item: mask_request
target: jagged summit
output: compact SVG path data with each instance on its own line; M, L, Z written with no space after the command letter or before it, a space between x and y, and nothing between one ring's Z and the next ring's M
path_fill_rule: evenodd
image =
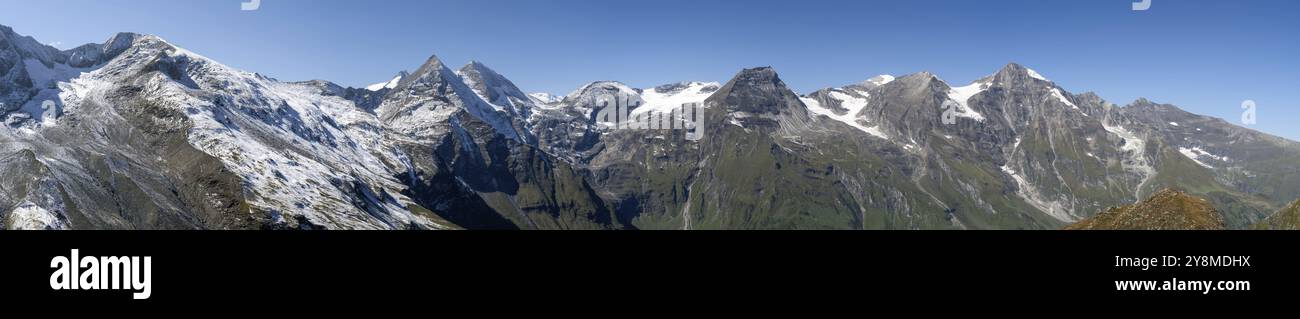
M154 37L161 41L167 42L159 37L127 32L124 32L116 34L104 42L102 50L105 55L115 55L124 51L134 43L138 39L144 37Z
M770 66L760 66L762 67L747 68L743 70L739 73L743 75L750 74L755 74L764 77L772 77L774 78L778 76L777 72L775 71L774 67Z
M1015 62L1010 62L1005 65L997 72L992 75L1030 75L1030 69L1022 65Z
M796 94L782 81L776 71L771 67L757 67L743 70L708 99L710 106L714 103L725 106L728 113L738 114L742 116L757 116L787 114L807 114Z
M528 135L518 123L518 114L505 106L492 104L474 91L460 75L453 71L436 55L432 55L428 60L415 71L401 79L386 95L386 101L381 104L377 110L381 120L397 131L412 138L422 139L445 135L449 133L444 124L457 116L458 112L462 111L490 126L498 133L508 138L528 143Z
M1019 83L1029 81L1053 82L1036 71L1015 62L1010 62L997 72L990 76L992 78L996 81L1002 83Z
M992 86L998 85L1007 86L1013 86L1019 83L1033 83L1030 81L1040 81L1051 85L1052 82L1034 70L1014 62L1010 62L998 71L970 82L969 84L982 84ZM929 71L921 71L896 78L885 75L864 82L864 84L884 81L880 85L895 81L902 81L910 83L914 85L926 84L925 81L940 82L952 87L957 87L966 86L961 83L949 83L936 74Z
M533 100L510 80L479 61L472 61L456 72L464 81L468 85L483 99L508 111L514 116L527 117L534 105Z
M915 73L904 75L891 82L906 88L921 89L927 89L933 87L937 88L950 86L949 84L935 74L928 71L921 71Z
M27 126L34 122L41 122L44 101L59 101L59 83L66 83L84 74L98 69L133 47L150 47L153 56L188 53L158 37L131 33L120 33L109 38L103 43L86 44L69 50L61 50L41 43L32 37L19 35L6 26L0 29L0 93L0 120L12 127ZM139 70L127 70L126 67L144 67L139 63L124 63L111 72L134 72ZM154 61L160 65L166 61Z
M414 82L426 82L459 81L451 70L443 62L437 55L431 55L421 66L400 81L398 85L393 89L400 89L409 88Z
M1175 105L1156 102L1143 97L1140 97L1123 108L1132 115L1153 121L1160 120L1161 122L1152 124L1185 123L1201 116L1186 111Z
M482 62L475 60L473 60L460 68L457 73L463 76L468 76L473 75L474 78L478 78L491 77L504 79L505 78Z
M500 76L497 72L493 70L485 64L476 60L472 60L460 68L457 72L463 75L471 73L475 73L483 75L495 75Z
M1155 102L1145 97L1138 97L1137 99L1127 105L1126 107L1143 108L1153 108L1174 107L1170 105Z
M401 80L409 76L411 74L406 71L401 71L387 82L381 82L370 85L365 88L366 90L373 91L377 92L386 89L392 89L397 87Z
M21 58L34 58L47 63L63 61L57 61L60 57L60 51L53 47L41 43L32 37L20 35L14 32L12 28L6 26L0 25L0 50L9 51Z

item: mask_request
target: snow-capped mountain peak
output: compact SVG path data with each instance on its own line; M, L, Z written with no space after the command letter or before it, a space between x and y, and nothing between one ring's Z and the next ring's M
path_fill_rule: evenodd
M596 81L587 84L564 96L567 98L572 98L590 95L598 91L602 91L615 92L623 94L634 94L639 95L639 92L627 85L617 81Z
M868 86L873 87L882 86L892 82L897 78L891 75L879 75L867 80L862 83L864 86Z
M401 157L381 142L378 119L341 97L327 93L343 90L326 82L283 83L258 74L235 69L151 35L119 33L102 44L87 44L61 53L52 64L28 63L44 83L35 99L57 101L56 119L40 119L45 125L31 128L40 134L15 134L0 129L0 138L13 140L0 148L5 157L17 147L50 172L43 178L80 208L76 213L100 227L235 228L281 227L357 229L440 228L439 224L407 208L412 201L401 194L397 168L384 163L398 163ZM52 225L67 224L69 212L60 201L41 200L48 192L27 196L24 212ZM142 209L121 210L103 192L134 192L130 202ZM66 163L108 162L107 167L90 167ZM115 177L109 182L97 177L100 173ZM78 185L108 185L106 190ZM8 205L7 199L0 197L0 206ZM48 140L45 136L60 136L60 140ZM149 219L148 225L134 219Z
M367 90L372 91L380 91L384 89L392 89L397 87L397 86L405 77L409 76L409 73L405 71L402 71L390 80L386 82L382 82L373 84L366 87Z
M599 108L621 104L628 106L644 104L641 95L640 91L617 81L598 81L589 83L566 95L559 103L559 107L580 114L585 118L591 118Z
M516 127L511 115L500 106L488 102L466 83L463 78L446 66L435 54L429 58L419 69L403 79L387 94L390 98L381 105L377 111L380 117L389 127L410 138L420 139L431 138L447 134L445 123L462 110L492 127L500 134L510 139L525 141L527 134L521 134L522 130Z
M532 98L516 86L512 81L480 62L472 61L456 72L463 80L479 97L493 105L496 109L505 111L513 117L522 118L528 117L534 105Z
M997 72L989 77L994 79L999 83L1005 82L1010 83L1024 81L1031 81L1035 80L1043 82L1051 83L1052 81L1043 76L1034 70L1017 63L1011 62L1013 63L1009 63Z
M18 35L12 28L6 26L0 25L0 44L5 44L0 50L7 49L12 50L17 54L19 58L25 59L29 58L36 59L43 62L59 62L60 51L56 48L44 44L29 36Z

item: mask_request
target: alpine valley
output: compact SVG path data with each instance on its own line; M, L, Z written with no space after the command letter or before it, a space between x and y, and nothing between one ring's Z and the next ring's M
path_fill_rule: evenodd
M1144 99L1119 107L1092 93L1074 94L1033 70L1014 63L970 84L948 83L931 73L874 77L858 83L801 94L791 91L772 68L745 69L725 83L683 82L651 88L633 88L618 82L591 82L562 97L528 92L477 61L455 69L436 57L367 88L343 87L327 81L286 82L229 67L151 35L120 33L103 42L61 51L0 25L0 221L6 229L1020 229L1059 229L1110 211L1106 222L1151 205L1125 206L1151 198L1194 196L1222 216L1209 223L1232 229L1293 227L1294 200L1300 197L1300 144ZM666 112L683 104L699 102L703 139L687 139L685 130L617 129L597 116L607 101L629 101L634 113ZM1288 207L1291 215L1271 217Z

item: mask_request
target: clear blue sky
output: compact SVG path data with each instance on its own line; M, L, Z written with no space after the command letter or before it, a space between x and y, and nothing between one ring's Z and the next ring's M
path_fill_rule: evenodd
M1075 93L1093 91L1121 106L1141 97L1239 123L1242 100L1257 100L1260 123L1251 128L1300 140L1300 0L1154 0L1149 11L1131 11L1129 0L694 0L629 1L625 0L264 0L260 11L239 11L239 0L0 0L0 23L62 48L102 41L118 30L153 34L228 65L286 80L327 79L350 87L382 82L401 70L414 69L434 52L454 66L478 59L509 77L526 91L565 93L593 80L618 80L640 88L685 80L725 81L744 67L775 66L789 85L801 92L858 82L880 73L900 75L930 70L951 83L968 83L1014 61L1031 67Z

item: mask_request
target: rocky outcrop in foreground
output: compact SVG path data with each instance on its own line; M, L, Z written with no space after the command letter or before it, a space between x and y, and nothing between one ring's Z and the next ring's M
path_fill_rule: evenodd
M1225 230L1226 226L1222 216L1207 200L1191 196L1181 191L1167 189L1157 193L1147 200L1131 205L1111 208L1095 216L1066 227L1066 230Z

